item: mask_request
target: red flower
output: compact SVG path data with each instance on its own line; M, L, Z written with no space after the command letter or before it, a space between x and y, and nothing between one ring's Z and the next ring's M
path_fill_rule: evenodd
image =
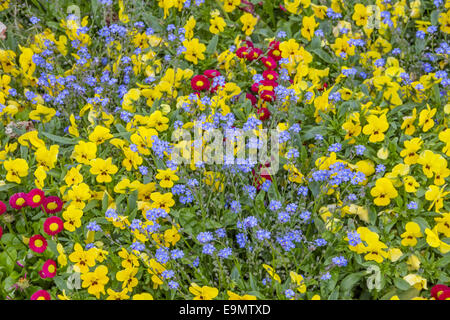
M278 78L278 73L273 70L265 70L262 74L265 80L269 80L276 81Z
M255 106L257 103L257 99L254 95L250 93L246 93L246 98L250 100L253 106Z
M323 88L319 88L318 91L322 91L326 89L327 89L328 85L327 83L324 83L322 87Z
M438 300L450 300L450 290L445 290L447 291L442 292L439 296Z
M264 99L262 100L270 102L274 100L275 100L275 93L272 91L267 90L263 90L260 94L261 99Z
M0 201L0 215L3 215L7 210L6 204L4 202Z
M262 80L260 83L261 85L266 86L272 87L272 89L273 89L278 86L278 83L276 81L270 80Z
M26 201L27 205L33 208L39 207L41 205L45 198L45 195L43 191L39 189L35 188L36 189L32 189L26 196Z
M57 196L49 196L44 199L42 204L45 212L48 214L53 214L61 211L63 206L63 203L61 199Z
M191 80L191 85L194 90L205 90L209 89L210 85L210 83L207 77L203 75L195 75Z
M271 57L263 57L261 60L265 67L272 70L277 68L277 62Z
M261 189L261 185L267 180L273 181L267 170L261 165L260 166L260 172L257 174L253 168L252 170L252 174L254 178L254 184L258 191ZM270 167L270 163L266 163L264 167Z
M256 83L253 83L251 87L251 91L256 92L254 93L258 93L260 84L260 82Z
M221 75L220 71L212 69L209 69L204 71L204 75L208 77L209 78L213 78Z
M23 192L19 192L19 193L14 194L10 197L9 202L10 206L13 208L18 210L26 206L27 206L26 198L27 194Z
M250 51L249 48L245 47L241 47L236 50L236 55L240 58L246 58Z
M56 216L51 216L46 219L43 224L43 228L45 233L51 236L53 236L61 232L63 229L64 224L62 219Z
M30 299L33 300L51 300L51 297L49 293L45 290L38 290L32 295Z
M257 111L257 112L259 116L259 119L262 121L269 119L271 115L271 113L268 108L262 107Z
M260 57L263 53L263 51L261 49L257 48L251 48L249 54L245 57L250 61L252 61Z
M279 48L279 46L280 42L276 41L272 41L269 45L270 50L268 53L268 55L276 61L277 61L281 60L282 56L281 57L281 52Z
M41 279L42 278L52 278L56 275L57 271L57 266L55 261L51 259L48 259L44 264L40 272Z
M450 287L447 286L442 284L438 284L432 287L430 292L432 297L433 297L440 300L440 295L442 295L445 291L449 291L450 293Z
M1 240L3 233L3 229L0 225L0 240Z
M45 238L41 235L35 235L31 237L29 241L29 248L33 251L37 253L42 253L46 250L47 246L47 242Z

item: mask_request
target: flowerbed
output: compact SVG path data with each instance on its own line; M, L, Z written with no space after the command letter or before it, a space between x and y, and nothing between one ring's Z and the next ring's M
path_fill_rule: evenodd
M0 19L7 28L2 34L0 90L0 298L5 299L426 299L450 299L450 206L448 199L450 140L448 63L450 23L450 1L309 1L179 0L139 1L33 1L0 1ZM248 156L238 157L247 148L269 155L256 161ZM244 131L254 136L233 146L225 156L225 146L236 141ZM214 144L209 140L211 132L217 136ZM267 131L276 137L268 143ZM175 158L175 150L187 156Z

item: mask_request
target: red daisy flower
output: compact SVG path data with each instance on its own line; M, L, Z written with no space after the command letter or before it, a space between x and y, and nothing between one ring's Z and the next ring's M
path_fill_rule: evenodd
M27 205L33 208L39 207L41 205L45 198L45 193L41 190L37 188L33 189L26 195L26 201Z
M257 111L257 112L259 116L259 119L262 121L269 119L271 115L271 113L268 108L262 107Z
M236 50L236 55L240 58L246 58L249 53L250 49L246 47L241 47Z
M263 51L261 49L257 48L251 48L249 54L246 56L247 60L252 61L259 58L263 53Z
M277 63L273 58L269 56L270 57L263 57L261 60L265 67L272 70L277 68Z
M221 75L220 71L212 69L209 69L204 71L204 75L208 77L209 78L213 78Z
M276 81L278 78L278 73L273 70L265 70L262 74L265 80L269 80Z
M433 298L438 299L442 293L446 291L450 291L450 287L447 286L442 284L438 284L432 287L430 293Z
M250 100L253 106L255 106L257 103L257 99L254 95L250 93L246 93L246 98Z
M210 85L210 83L207 77L203 75L195 75L191 80L191 85L194 90L205 90L209 89Z
M439 296L438 300L450 300L450 290L445 290L447 291L442 292Z
M282 56L281 57L281 52L279 48L279 42L275 42L277 43L272 46L271 45L272 49L268 52L268 55L276 61L277 61L281 60Z
M42 204L43 206L44 211L48 214L53 214L61 211L63 206L63 203L61 199L57 196L49 196L44 199Z
M46 219L43 224L43 228L45 233L51 236L53 236L59 233L63 230L63 220L60 218L56 216L51 216Z
M54 278L57 272L57 265L55 261L51 259L48 259L44 264L40 272L41 277L44 278Z
M265 101L271 102L272 101L275 99L275 93L272 91L267 90L263 90L260 94L260 97Z
M29 241L29 248L33 251L37 253L42 253L46 250L47 246L47 242L45 238L41 235L35 235L31 237Z
M45 290L38 290L32 295L30 299L33 300L51 300L51 297L49 293Z
M27 194L23 192L19 192L19 193L14 194L10 197L9 202L10 206L13 208L18 210L26 206L27 206L26 198Z
M251 91L255 92L256 94L259 90L260 82L256 83L253 83L251 87Z
M6 204L4 202L0 201L0 215L3 215L7 210Z

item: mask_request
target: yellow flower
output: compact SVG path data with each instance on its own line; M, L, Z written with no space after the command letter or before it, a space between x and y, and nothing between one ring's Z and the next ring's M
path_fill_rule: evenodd
M403 181L404 183L405 191L409 193L415 193L420 185L413 176L406 176Z
M62 267L66 266L67 264L67 256L65 254L64 249L61 243L58 243L57 246L57 250L59 254L57 260L59 266Z
M403 278L406 282L407 282L412 286L418 290L427 289L427 280L424 278L416 274L409 274Z
M91 199L91 193L88 185L84 183L80 183L80 184L73 186L72 189L68 191L67 198L68 200L72 200L70 206L72 206L79 209L83 209L85 206L85 202L83 202Z
M93 272L89 272L81 275L81 279L83 280L82 285L83 288L88 288L88 293L95 295L97 299L100 297L100 293L105 294L104 286L109 282L109 278L107 276L108 272L108 268L106 266L100 265Z
M88 165L90 164L90 160L94 159L96 157L97 149L97 145L93 142L89 142L79 141L77 145L75 145L74 150L72 154L72 156L77 162Z
M398 196L398 192L397 191L394 187L390 179L386 178L379 178L376 182L374 187L372 188L370 192L373 197L375 197L374 201L375 205L380 206L385 206L390 204L390 200L397 197Z
M8 160L4 161L3 164L4 167L7 172L6 176L6 180L11 182L15 182L19 184L21 183L21 177L24 177L28 175L28 168L29 170L28 164L25 159L18 158L20 159Z
M177 5L175 0L159 0L158 4L160 8L163 8L164 10L164 19L166 19L169 14L169 9Z
M149 293L142 293L140 294L135 294L132 298L132 300L154 300L152 295Z
M89 272L89 267L91 267L95 266L95 262L96 256L95 251L91 249L85 251L79 243L76 243L74 247L74 252L69 255L69 260L74 263L75 263L74 268L75 272L79 272L83 274Z
M442 217L435 217L434 219L437 223L435 227L437 232L443 233L445 236L446 237L450 237L450 212L448 213L444 213L443 212Z
M422 127L423 132L426 132L434 126L434 121L432 117L436 114L437 109L436 108L430 109L429 105L427 105L427 109L421 111L419 115L419 126L423 126Z
M235 8L241 4L241 0L223 0L224 4L224 9L226 13L232 12Z
M440 240L436 229L431 230L427 227L425 230L426 236L427 234L426 240L429 245L434 248L439 248L440 252L443 254L445 254L450 251L450 245Z
M404 246L409 246L414 247L417 243L417 238L423 237L423 235L421 232L420 227L417 223L413 222L408 222L405 227L406 230L407 231L400 235L402 239L401 244Z
M227 293L229 297L228 301L229 300L257 300L257 297L253 295L250 295L246 294L241 296L241 295L236 294L231 291L228 290Z
M185 53L184 51L184 56L187 61L192 62L197 66L198 60L204 60L205 58L204 53L206 49L205 45L199 42L199 39L195 38L191 40L187 40L183 41L183 45L186 49Z
M100 158L94 159L90 161L91 168L89 172L95 175L96 175L96 181L100 183L104 183L105 182L107 183L112 181L111 174L115 174L118 170L117 166L116 166L112 163L112 159L110 156L109 158L105 160Z
M309 41L311 41L311 40L314 35L315 29L319 24L320 23L316 23L314 16L315 15L309 16L311 17L305 16L303 17L302 24L301 35Z
M383 141L385 137L384 132L388 131L389 125L385 114L384 114L379 117L372 115L368 116L367 120L368 124L363 127L363 133L366 135L370 135L369 140L369 141L373 143Z
M290 274L291 279L293 283L297 285L297 290L301 293L305 293L306 291L306 285L305 285L303 276L298 274L295 272L291 271Z
M248 36L250 36L253 32L253 31L258 19L251 14L249 13L245 13L240 17L240 21L243 25L242 30Z
M213 287L205 286L201 287L199 286L195 283L191 283L191 287L190 285L189 290L194 296L193 300L211 300L215 298L218 294L218 289Z
M404 163L410 165L417 163L419 156L416 152L422 147L423 141L421 138L412 138L414 139L404 141L404 145L405 149L403 149L400 153L400 154L404 159Z
M121 248L123 249L118 253L119 257L120 257L123 259L121 264L123 268L128 269L135 267L139 267L139 261L137 257L133 254L128 253L126 249L125 248Z
M175 203L175 202L172 197L173 197L172 193L168 193L162 194L158 192L155 192L151 194L151 200L153 201L152 206L152 208L161 208L167 211L168 212L170 212L170 207L172 207Z
M420 261L416 255L412 255L407 259L406 263L408 264L408 270L412 271L413 270L418 270L420 266Z
M158 169L158 174L156 175L156 179L161 180L159 185L163 188L172 188L174 184L173 181L179 181L179 176L175 175L175 171L174 171L169 168L169 169L164 170L160 169Z
M388 250L389 259L393 262L395 262L401 258L403 254L401 250L397 248L392 248Z
M278 274L276 273L275 273L274 269L270 266L266 264L261 265L263 266L263 267L275 281L280 282L281 282L281 280Z
M35 110L31 111L29 114L29 119L34 120L38 120L42 122L43 123L49 122L53 117L56 113L56 109L46 107L42 105L38 104Z
M367 23L370 14L367 9L363 4L362 4L359 3L354 5L354 12L352 16L352 18L355 22L357 26L365 26Z
M426 201L427 200L432 202L427 210L431 210L432 207L435 206L435 211L438 212L442 207L443 209L443 201L447 194L449 194L450 192L444 192L444 188L445 186L440 189L438 186L432 185L431 184L425 194Z
M92 133L88 136L89 141L93 142L97 145L101 144L107 140L111 139L114 136L110 133L110 129L106 128L102 126L98 125L94 129Z
M127 268L125 269L120 271L116 273L116 279L121 282L122 282L122 289L126 288L131 292L136 285L137 287L138 281L135 277L138 271L138 268Z
M226 23L223 18L219 16L216 16L210 19L210 24L209 31L214 34L217 34L224 31L225 26L226 28Z
M83 211L71 205L63 212L62 216L65 221L64 224L64 228L69 231L72 232L74 231L81 226L81 219L83 215Z
M126 288L121 291L122 292L117 292L111 289L107 289L107 294L109 295L106 300L126 300L130 298L127 294L127 290Z

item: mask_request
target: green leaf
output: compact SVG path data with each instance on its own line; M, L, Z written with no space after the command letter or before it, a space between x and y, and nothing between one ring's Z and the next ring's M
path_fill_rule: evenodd
M447 255L443 257L437 261L436 266L440 267L449 266L450 264L450 254L447 254Z
M334 63L333 59L328 53L321 49L314 49L310 51L315 54L320 58L327 63L332 64Z
M403 291L409 290L411 287L409 283L403 279L399 278L395 278L397 279L394 279L394 285L399 289Z
M77 140L64 137L62 137L48 133L48 132L41 131L40 133L50 139L61 144L77 144Z
M211 40L208 45L206 49L206 53L211 55L212 54L215 52L218 42L218 35L216 34Z
M340 287L341 285L341 290L345 292L351 291L351 290L360 280L363 276L364 276L365 272L357 272L359 273L355 273L347 275L342 281Z
M15 186L17 185L15 184L3 184L5 185L1 185L0 188L0 192L2 192L10 189Z

